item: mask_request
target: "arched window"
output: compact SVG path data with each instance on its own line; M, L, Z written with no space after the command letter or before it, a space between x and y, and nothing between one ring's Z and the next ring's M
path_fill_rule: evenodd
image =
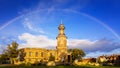
M36 52L36 57L38 57L38 52Z
M43 52L41 52L41 57L43 57Z
M29 52L29 57L33 56L32 55L32 52Z

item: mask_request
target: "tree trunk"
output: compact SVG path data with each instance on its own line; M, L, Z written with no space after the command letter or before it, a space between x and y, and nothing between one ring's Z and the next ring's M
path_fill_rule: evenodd
M13 58L10 58L10 59L11 64L15 64L13 62Z

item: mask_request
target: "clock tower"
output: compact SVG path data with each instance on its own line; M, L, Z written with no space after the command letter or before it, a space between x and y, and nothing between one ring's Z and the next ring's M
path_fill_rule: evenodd
M62 62L63 61L66 59L67 53L67 38L64 32L65 28L63 24L61 23L58 28L59 29L59 33L56 39L57 39L57 45L56 49L57 47L58 57L61 57L59 58Z

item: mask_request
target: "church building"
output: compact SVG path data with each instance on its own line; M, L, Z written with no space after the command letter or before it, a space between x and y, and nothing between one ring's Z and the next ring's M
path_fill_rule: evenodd
M65 28L65 26L61 23L58 28L59 29L59 33L57 37L56 36L57 44L56 48L57 49L53 50L42 48L24 48L20 49L23 50L25 54L24 61L25 63L30 62L31 63L40 62L43 61L41 62L45 62L49 61L49 59L51 55L55 57L55 62L70 62L71 61L70 57L70 53L68 51L67 41L67 37L64 32Z

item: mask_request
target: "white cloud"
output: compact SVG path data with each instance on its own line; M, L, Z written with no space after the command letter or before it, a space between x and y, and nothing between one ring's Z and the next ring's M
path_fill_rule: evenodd
M44 34L45 33L42 28L38 28L34 26L36 25L33 25L31 21L27 18L25 18L23 23L24 27L32 31L37 32Z
M94 41L91 41L87 39L69 39L68 42L68 46L69 44L70 48L78 48L76 47L83 48L89 48L93 46L92 44L94 44Z
M25 46L22 46L22 47L26 46L25 47L27 46L28 47L52 47L50 46L56 47L57 43L56 44L56 40L51 39L44 35L33 35L29 33L25 33L21 35L20 34L19 39L24 41L27 43L21 44ZM69 48L73 47L76 48L74 47L87 48L91 47L94 42L92 42L86 39L81 40L77 39L72 39L68 40L68 47L71 47Z
M20 40L24 40L26 43L21 44L20 47L20 48L25 47L39 47L44 48L50 46L51 47L55 47L56 45L56 40L50 39L46 36L42 35L36 35L38 36L27 33L25 33L20 36L19 37Z

